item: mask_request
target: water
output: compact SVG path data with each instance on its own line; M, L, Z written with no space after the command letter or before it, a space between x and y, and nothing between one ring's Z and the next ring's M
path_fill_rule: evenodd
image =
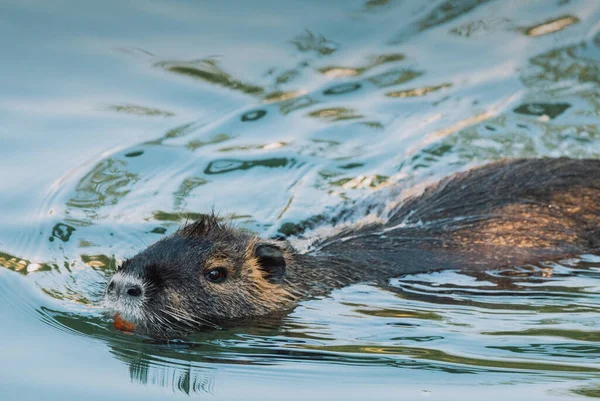
M96 306L116 262L171 232L190 217L214 209L240 226L267 237L289 235L300 249L329 232L332 223L353 223L385 212L385 205L414 187L464 169L504 157L535 156L600 157L600 3L594 0L484 1L230 1L210 2L162 1L49 2L5 0L0 7L0 93L0 219L0 316L4 319L0 336L0 399L215 399L504 399L517 395L530 400L600 398L599 257L591 254L563 261L469 275L449 271L391 279L390 289L359 284L333 292L330 297L305 302L281 321L195 335L185 341L157 345L115 331Z

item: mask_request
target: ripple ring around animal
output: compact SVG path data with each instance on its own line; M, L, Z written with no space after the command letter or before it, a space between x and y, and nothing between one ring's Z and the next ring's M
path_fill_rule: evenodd
M115 317L115 326L121 330L139 332L156 338L183 335L192 331L235 323L258 317L288 313L302 299L326 295L334 289L361 282L385 285L389 279L407 274L449 269L468 271L492 269L554 260L598 251L600 247L600 160L546 159L520 159L497 162L446 178L395 208L386 222L363 225L348 229L322 241L314 251L299 253L285 241L265 240L222 223L214 215L208 215L155 243L124 263L108 283L104 300L107 313Z

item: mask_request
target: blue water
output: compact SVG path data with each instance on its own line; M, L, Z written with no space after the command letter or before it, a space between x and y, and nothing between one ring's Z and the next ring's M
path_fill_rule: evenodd
M447 272L393 278L389 290L362 283L335 291L329 297L304 302L281 322L197 334L186 340L158 345L115 331L98 306L104 285L117 263L174 230L186 220L212 209L241 227L267 237L287 235L300 250L342 226L384 216L387 208L427 184L457 171L505 157L600 157L600 2L594 0L332 1L113 1L95 2L7 0L0 3L0 194L0 319L0 400L128 399L315 399L332 400L461 399L575 399L600 397L600 257L596 255L472 275Z

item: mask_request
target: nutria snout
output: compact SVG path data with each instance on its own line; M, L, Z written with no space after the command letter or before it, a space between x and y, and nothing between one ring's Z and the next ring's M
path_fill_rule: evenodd
M387 222L357 226L320 241L312 252L300 254L285 242L265 240L222 223L214 216L206 216L152 245L123 264L108 284L104 303L109 314L118 318L118 326L157 336L170 337L206 327L218 327L223 324L289 310L303 297L326 295L333 289L364 281L385 285L390 278L406 274L444 269L489 269L546 261L584 253L597 252L600 241L600 160L574 160L561 158L505 161L488 165L445 179L394 209Z

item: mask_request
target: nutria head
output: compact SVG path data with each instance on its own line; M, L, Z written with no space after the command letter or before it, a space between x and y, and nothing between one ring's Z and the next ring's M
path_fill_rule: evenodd
M286 268L291 256L290 249L283 243L264 240L221 223L213 216L205 216L194 223L187 225L171 235L159 241L123 263L108 284L104 301L105 308L115 319L116 325L154 336L167 337L206 327L217 327L223 322L244 318L260 316L287 309L293 303L294 297L286 277Z

